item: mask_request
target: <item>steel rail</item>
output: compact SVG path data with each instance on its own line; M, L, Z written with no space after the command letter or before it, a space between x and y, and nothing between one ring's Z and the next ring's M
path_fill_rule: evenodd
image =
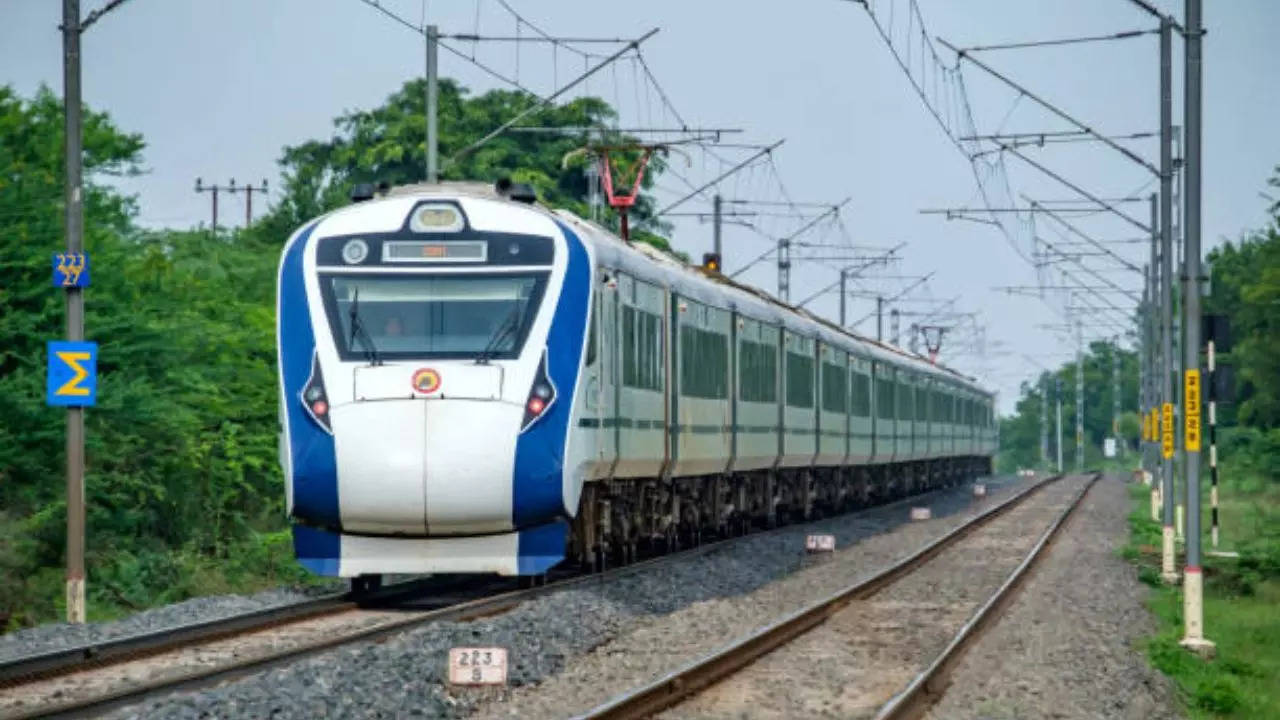
M1087 493L1099 479L1101 473L1094 473L1092 478L1077 492L1072 501L1044 532L1023 560L1010 574L1001 586L971 617L930 665L914 677L906 688L883 705L875 716L875 720L902 720L922 717L945 690L947 679L966 650L978 641L984 632L993 626L993 621L1012 600L1017 591L1064 524L1079 506Z
M279 666L349 643L380 638L430 623L471 620L504 612L533 597L591 582L602 582L626 576L670 560L695 557L721 549L742 538L757 538L799 529L832 516L741 535L731 536L676 552L659 555L598 573L577 573L537 586L491 594L409 614L405 617L305 644L215 667L201 667L180 675L117 689L95 697L30 708L9 718L13 720L50 716L90 717L155 696L206 687ZM275 627L353 610L365 603L374 609L439 589L438 580L420 579L395 584L355 600L350 593L339 593L288 605L280 605L241 614L18 658L0 664L0 688L11 689L37 681L141 659L177 649L269 630ZM835 515L842 516L905 505L942 492L945 488L936 488L927 492ZM466 575L452 589L464 588L477 578ZM496 580L485 576L490 591Z
M605 720L645 718L671 707L821 624L854 600L867 597L910 573L971 532L1013 508L1032 494L1066 476L1054 475L1029 486L1000 504L988 509L901 560L866 579L858 581L818 601L647 684L616 697L577 716L577 720Z
M101 667L123 661L136 659L188 645L219 640L248 632L268 629L283 624L316 618L354 608L364 602L394 602L403 597L419 593L438 583L417 579L388 586L376 592L358 598L349 592L335 593L299 602L275 605L253 611L63 648L24 656L0 662L0 689L37 680L41 680L85 669Z

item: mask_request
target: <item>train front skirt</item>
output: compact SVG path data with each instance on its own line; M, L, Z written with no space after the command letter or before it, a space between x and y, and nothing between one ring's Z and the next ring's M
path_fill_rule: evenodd
M397 574L494 573L505 576L542 574L564 559L568 529L567 523L559 521L511 532L471 536L418 538L401 536L381 536L345 534L298 524L292 525L296 558L311 572L328 576L355 577L364 574Z

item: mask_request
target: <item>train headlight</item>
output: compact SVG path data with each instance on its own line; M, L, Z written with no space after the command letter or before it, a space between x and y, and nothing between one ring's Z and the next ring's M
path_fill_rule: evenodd
M547 355L544 349L528 398L525 405L525 410L521 427L521 432L527 429L543 416L554 403L556 398L556 391L546 372Z
M351 239L343 247L341 253L343 261L349 264L358 264L364 261L369 253L369 248L366 242L361 239Z
M410 231L417 232L455 233L463 230L465 224L462 214L456 206L448 203L426 203L415 207L410 218Z
M320 364L317 356L313 356L313 363L311 375L301 393L300 399L307 413L325 432L332 434L329 412L330 408L328 403Z

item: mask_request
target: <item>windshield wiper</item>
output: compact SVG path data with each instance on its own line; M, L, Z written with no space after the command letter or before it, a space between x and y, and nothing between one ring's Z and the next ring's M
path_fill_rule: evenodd
M379 354L370 336L364 327L359 315L359 288L355 287L349 310L350 338L348 344L354 349L356 340L360 339L365 348L365 358L369 361L371 366L377 366L382 364Z
M503 322L495 331L484 348L475 358L475 364L481 365L487 364L492 356L496 353L498 345L510 334L518 329L523 312L521 303L518 299L515 305Z

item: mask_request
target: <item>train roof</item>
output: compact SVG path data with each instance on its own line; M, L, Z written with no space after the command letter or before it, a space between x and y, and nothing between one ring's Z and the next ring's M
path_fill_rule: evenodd
M791 331L814 336L824 342L872 359L906 367L913 372L944 380L985 396L993 395L972 378L944 365L939 365L916 353L853 332L801 308L787 304L763 290L716 273L710 273L644 243L626 243L608 229L566 210L550 208L537 203L519 203L501 194L489 183L451 181L437 184L420 183L389 188L383 198L466 196L520 205L568 224L595 248L597 259L604 264L649 282L669 286L683 296L701 303L744 313L756 319L779 325Z

